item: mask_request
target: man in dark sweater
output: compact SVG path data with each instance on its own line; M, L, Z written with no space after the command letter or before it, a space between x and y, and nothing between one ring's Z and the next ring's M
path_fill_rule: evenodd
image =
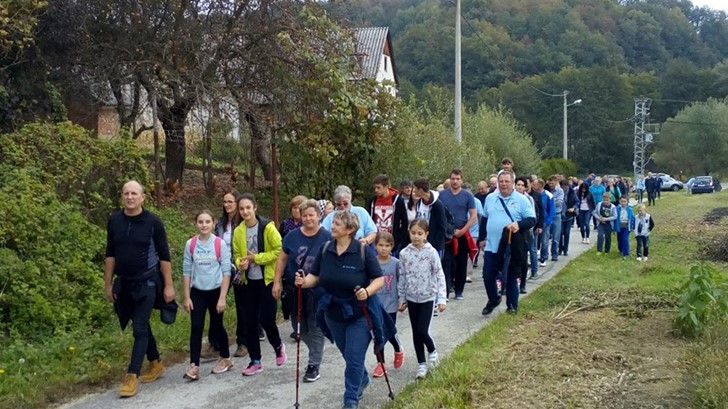
M107 243L104 275L105 287L105 295L109 301L128 312L132 323L134 342L129 366L119 391L120 397L131 397L137 393L139 378L143 382L153 382L164 373L164 367L160 359L155 338L152 333L149 321L160 286L165 303L173 301L176 293L172 281L172 271L165 229L159 217L142 208L145 197L143 187L137 181L129 181L123 187L122 196L124 208L110 216L107 223ZM148 369L140 376L143 361L145 354L150 362ZM112 275L117 275L120 285L112 287Z

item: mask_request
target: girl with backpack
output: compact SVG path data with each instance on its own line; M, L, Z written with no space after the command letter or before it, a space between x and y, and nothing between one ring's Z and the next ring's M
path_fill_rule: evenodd
M215 221L211 211L203 210L196 215L195 220L199 234L188 240L185 246L183 265L183 290L184 298L183 309L191 315L190 350L190 363L183 377L192 380L199 379L199 367L203 332L206 312L209 311L210 319L209 335L215 345L228 346L227 334L223 325L223 316L226 306L226 297L230 283L231 267L231 259L229 249L220 238L212 234ZM225 372L233 366L228 348L222 347L220 351L220 357L211 372L216 374Z
M257 203L253 194L245 193L238 197L238 208L242 221L233 232L233 251L235 263L241 270L247 326L247 347L251 360L247 368L241 373L245 376L251 376L262 372L260 340L258 333L258 325L262 326L272 347L274 348L276 365L281 366L286 362L287 356L275 321L277 312L277 301L271 293L275 276L275 264L283 246L281 236L274 223L257 215Z

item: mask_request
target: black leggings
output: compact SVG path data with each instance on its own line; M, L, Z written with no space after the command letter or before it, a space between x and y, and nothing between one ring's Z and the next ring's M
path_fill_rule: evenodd
M428 353L434 352L436 348L433 340L429 333L429 331L433 315L434 301L422 303L415 303L407 300L407 306L411 323L414 347L416 353L417 359L420 364L426 363L426 359L424 351L426 346Z
M269 342L276 349L282 345L282 341L276 324L277 304L277 300L272 297L272 283L266 286L263 279L257 280L248 280L245 286L245 306L247 325L247 346L251 360L257 361L261 361L261 350L258 330L259 324L265 331Z
M190 296L194 308L191 312L190 353L190 362L199 366L202 342L202 337L204 328L206 312L209 312L210 316L209 337L212 338L213 345L224 346L219 348L220 356L224 358L229 358L229 348L225 348L228 342L227 333L223 324L223 313L218 313L216 308L218 300L220 296L220 288L209 290L201 290L191 287Z
M396 352L400 352L402 351L400 342L397 334L394 334L388 341L393 347L395 351ZM388 313L392 320L395 324L396 325L397 312L393 313ZM382 359L381 363L386 361L384 357L384 348L382 348L382 354L381 359Z

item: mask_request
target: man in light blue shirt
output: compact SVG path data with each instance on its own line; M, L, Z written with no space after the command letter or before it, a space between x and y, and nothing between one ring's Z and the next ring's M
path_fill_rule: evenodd
M368 245L373 243L376 237L377 229L375 224L368 212L364 208L357 206L353 206L351 201L352 197L352 193L350 188L344 185L340 185L335 189L334 194L335 210L347 210L357 215L359 219L360 227L355 234L355 238L361 242ZM336 212L332 212L324 219L321 226L330 232L334 214Z
M525 233L536 224L536 214L527 197L514 190L514 184L515 174L503 171L498 177L498 192L486 197L480 229L479 244L484 249L483 278L488 298L488 302L482 312L483 315L490 314L500 302L496 281L499 271L507 269L508 281L502 285L506 288L506 300L509 312L515 313L518 306L519 287L517 281L520 270L518 266L527 262L528 247ZM511 261L507 267L503 265L506 247L500 243L506 231L511 231Z

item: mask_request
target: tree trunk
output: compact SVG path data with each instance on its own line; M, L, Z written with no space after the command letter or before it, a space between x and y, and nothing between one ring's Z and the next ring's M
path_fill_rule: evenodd
M158 101L159 118L165 133L165 158L166 164L165 169L167 178L165 182L169 191L169 185L181 185L183 180L183 175L186 157L185 138L185 127L187 116L192 105L192 101L175 101L171 107L164 103Z
M264 178L267 181L271 181L273 177L271 162L267 154L267 149L270 145L264 128L258 116L249 111L246 114L246 120L249 125L251 133L251 153L254 157L251 157L251 168L256 163L260 166L263 172Z

